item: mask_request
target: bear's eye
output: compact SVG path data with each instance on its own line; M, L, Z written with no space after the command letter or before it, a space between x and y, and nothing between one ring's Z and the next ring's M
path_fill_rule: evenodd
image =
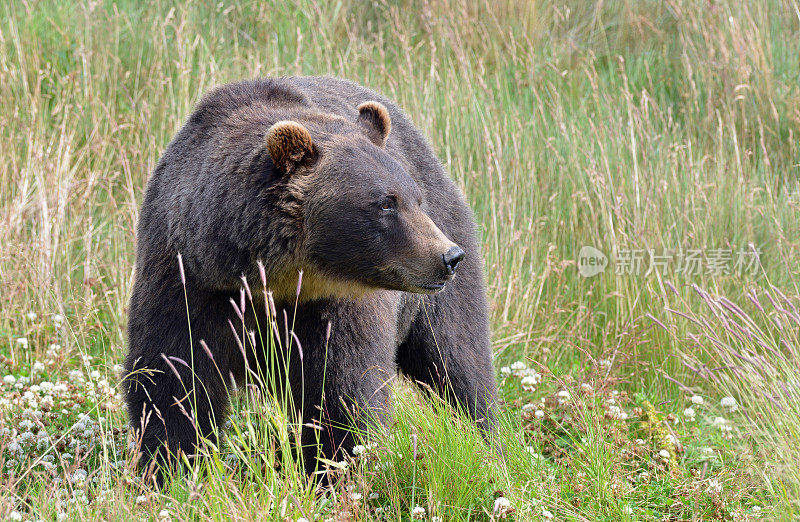
M381 206L381 210L386 211L393 211L396 207L396 198L393 196L388 196L382 201Z

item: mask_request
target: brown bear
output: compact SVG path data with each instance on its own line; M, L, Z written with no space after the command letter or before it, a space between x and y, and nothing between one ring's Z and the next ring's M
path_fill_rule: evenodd
M328 77L261 78L220 87L207 94L168 146L148 182L138 222L135 282L130 303L125 388L130 424L141 437L142 463L165 464L181 451L192 456L200 439L213 436L228 411L230 388L247 380L248 368L259 367L259 375L288 382L295 409L302 412L304 426L301 443L307 472L316 470L318 454L334 459L356 443L353 430L387 418L391 381L399 372L439 393L467 413L488 433L494 425L496 386L491 360L487 302L474 218L464 198L410 119L388 99L352 82ZM284 308L294 321L277 321L276 337L291 339L287 365L274 364L262 341L269 327L265 282L280 317ZM238 310L239 293L246 284L254 304ZM259 335L238 336L244 328Z

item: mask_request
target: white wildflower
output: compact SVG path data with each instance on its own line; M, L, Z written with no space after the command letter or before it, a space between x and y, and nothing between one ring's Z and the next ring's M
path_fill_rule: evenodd
M15 510L9 514L9 520L14 521L19 521L23 520L23 518L22 514Z
M542 517L545 519L549 520L553 519L553 516L552 512L548 511L549 510L543 508L542 511Z
M143 495L140 495L135 498L136 504L143 504L147 502L147 496Z
M412 511L411 515L413 519L424 519L426 515L426 511L424 507L420 506L415 506L412 510Z
M540 419L544 417L545 413L543 410L539 409L537 409L534 413L535 417Z
M526 446L526 451L530 454L534 461L544 460L543 459L543 458L539 453L535 451L534 447L530 446Z
M533 368L529 368L523 371L525 377L529 377L533 380L534 384L541 383L542 381L542 375L534 369Z
M4 376L3 381L5 384L12 385L16 382L16 377L15 379L14 375L9 374Z
M42 362L38 361L37 361L33 363L33 368L32 368L34 373L41 373L45 371L45 366Z
M521 361L516 361L511 365L511 369L514 371L522 371L526 369L527 369L527 365L525 362Z
M722 483L716 478L711 478L708 483L707 491L710 493L720 493L723 488Z
M691 397L691 403L695 405L700 405L704 404L704 400L702 396L696 395L695 395Z
M23 348L28 346L28 339L25 337L19 337L21 338L17 338L17 344L18 344L23 347Z
M38 315L34 312L28 312L26 315L27 319L31 321L33 321L37 319Z
M632 515L633 513L633 508L629 505L625 505L622 510L623 514L628 515Z
M512 510L511 501L502 495L495 500L493 509L493 513L500 518L505 518Z
M500 371L501 375L506 376L507 376L511 375L512 371L510 367L508 366L504 366L500 368Z
M522 361L517 361L511 365L511 369L513 373L516 377L524 377L526 373L527 367L526 363Z
M628 418L628 414L622 410L619 406L615 405L610 405L608 412L611 418L621 420L625 420Z
M736 400L732 397L728 396L729 397L724 397L721 401L721 406L728 409L729 413L733 413L738 409L738 405Z
M69 372L69 381L75 383L82 384L85 380L85 378L82 371L78 369L74 369Z
M357 445L353 447L352 451L353 455L358 456L363 455L366 451L366 447L362 445Z
M540 380L536 376L532 375L527 375L522 379L521 383L524 390L530 392L535 391L535 386Z
M557 393L557 396L559 404L562 404L570 399L570 393L566 390L562 390Z
M354 493L350 493L350 499L355 502L360 501L363 497L363 495L361 493L353 492Z
M691 422L695 421L696 416L696 412L695 411L692 407L687 407L689 408L684 409L683 414L687 421Z
M668 450L665 449L661 449L659 452L659 456L665 460L670 458L670 454Z
M88 472L81 467L73 472L71 478L71 482L78 484L82 484L88 476Z

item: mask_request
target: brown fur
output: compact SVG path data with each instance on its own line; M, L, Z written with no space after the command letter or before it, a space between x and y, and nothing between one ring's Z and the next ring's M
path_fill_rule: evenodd
M266 140L269 153L275 165L280 169L291 174L297 164L307 161L315 156L315 148L309 133L301 124L291 121L279 121L272 126L267 133Z

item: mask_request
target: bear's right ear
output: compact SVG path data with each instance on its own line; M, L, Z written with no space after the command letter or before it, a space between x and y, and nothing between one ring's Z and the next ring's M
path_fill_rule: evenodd
M291 174L299 166L312 164L317 158L317 150L308 131L304 126L297 122L284 120L278 122L271 126L266 135L267 149L274 164L282 173Z
M358 123L373 143L383 148L391 131L391 119L388 111L384 105L376 101L369 101L361 104L357 107L359 112Z

